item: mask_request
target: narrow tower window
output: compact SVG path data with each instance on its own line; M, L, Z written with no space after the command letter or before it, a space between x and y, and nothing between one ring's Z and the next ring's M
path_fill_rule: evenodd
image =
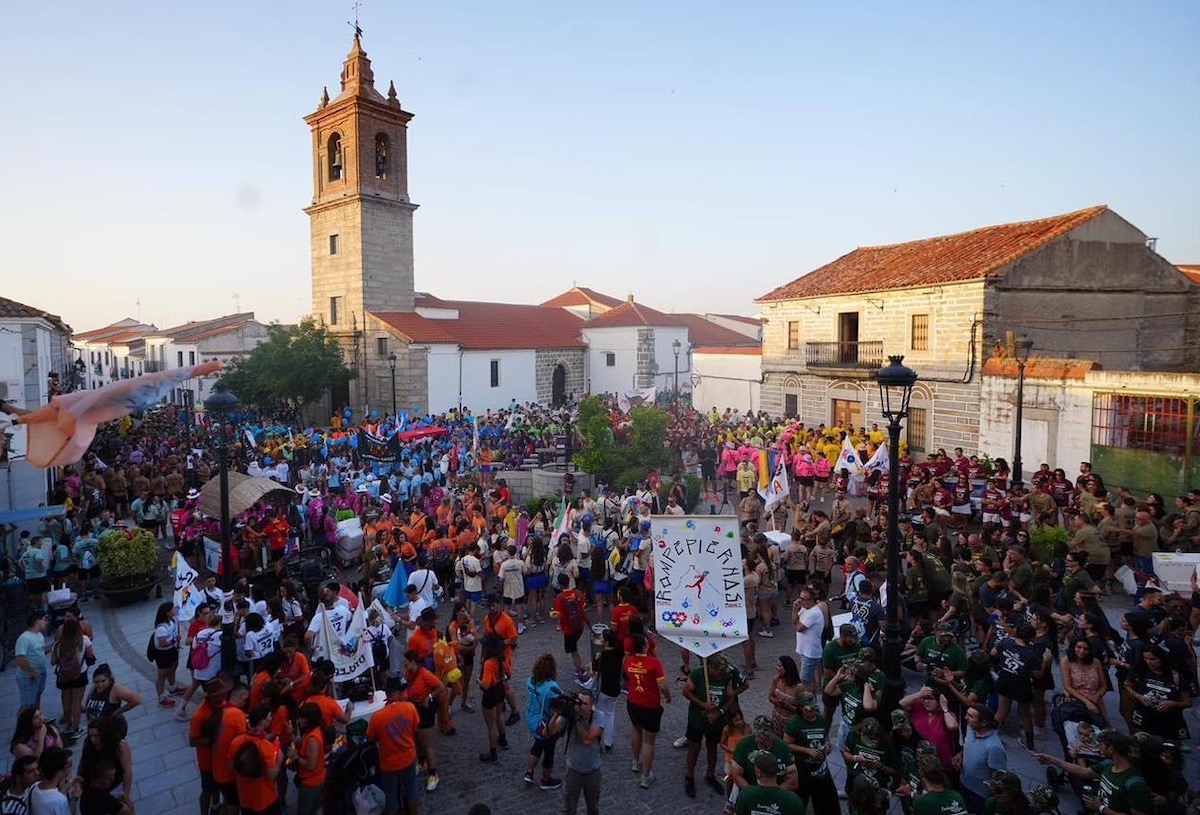
M386 179L388 176L389 164L389 148L390 148L388 136L384 133L378 133L375 138L375 177L381 179Z

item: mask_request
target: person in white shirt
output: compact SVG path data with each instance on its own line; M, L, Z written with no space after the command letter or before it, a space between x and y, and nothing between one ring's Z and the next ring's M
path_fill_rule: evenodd
M38 767L41 780L30 792L29 804L32 815L75 815L82 790L82 782L80 777L71 777L72 755L67 749L56 747L44 751L38 760Z
M305 634L305 643L312 649L314 659L326 657L320 645L317 635L323 623L323 619L327 616L336 635L343 637L348 629L352 617L352 613L348 601L340 596L341 585L335 581L329 581L320 590L321 606L314 615Z
M436 608L437 603L435 593L440 587L436 575L428 566L427 556L423 553L418 555L417 564L418 568L409 575L408 585L417 587L418 593L427 606Z
M479 542L468 545L467 552L458 561L455 566L455 573L462 581L466 605L470 614L473 618L477 607L483 596L483 569L481 560L479 556L480 550Z
M664 510L664 514L676 516L680 516L685 514L683 507L679 506L674 496L670 496L668 499L667 505Z
M823 648L821 637L825 622L824 613L815 601L815 597L809 589L805 588L800 591L799 599L793 604L792 619L796 633L796 651L800 659L800 677L803 688L809 692L815 692L817 682L816 677L821 668L821 663Z

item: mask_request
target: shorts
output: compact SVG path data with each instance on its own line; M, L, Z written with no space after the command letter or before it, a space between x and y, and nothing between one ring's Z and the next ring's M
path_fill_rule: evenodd
M431 703L416 706L419 716L418 730L423 730L433 728L436 723L436 716L437 712L436 705Z
M795 570L790 569L786 570L787 585L794 587L801 587L807 582L808 574L807 570Z
M54 572L54 578L55 582L61 582L77 572L77 568L73 565L61 570L59 570Z
M921 600L919 601L908 601L906 605L909 618L917 618L925 616L929 610L929 600Z
M155 650L155 663L158 669L166 671L176 669L179 663L179 653L177 649L173 648L164 650Z
M210 795L220 793L221 787L216 781L211 771L200 770L201 791Z
M938 507L934 507L935 514L942 516L949 517L950 511L944 508Z
M77 678L73 680L65 682L56 676L56 688L60 690L73 689L82 689L87 687L88 683L88 678L87 671L83 670Z
M593 584L593 593L599 595L609 595L613 593L611 581L598 581Z
M222 801L227 805L235 807L239 807L239 802L236 782L223 782L219 784Z
M638 727L648 733L658 733L661 728L661 722L664 710L661 706L653 709L627 702L627 710L630 721L634 727Z
M535 758L542 757L542 765L547 771L553 768L554 764L554 755L557 742L557 738L546 738L534 736L532 742L529 754Z
M100 576L100 570L98 566L90 568L78 568L77 572L80 579L84 580L91 579L98 579Z
M524 595L516 598L505 596L503 599L505 605L510 606L524 602Z
M579 570L578 582L589 582L592 578L590 567L580 567Z
M996 691L999 695L1006 696L1013 701L1020 703L1024 703L1032 701L1033 697L1033 690L1031 681L1006 681L1002 678L996 683Z
M1029 523L1032 519L1032 514L1027 512L1023 512L1019 514L1018 518L1021 523Z
M26 579L26 587L29 594L41 594L48 593L51 587L50 580L46 577L36 577Z
M690 722L687 727L685 735L688 741L692 743L699 743L703 740L707 739L710 743L719 743L724 727L723 718L712 724L707 723L700 729L694 728Z
M821 656L811 657L800 655L800 669L799 674L802 682L809 683L813 681L821 664Z
M407 767L397 771L381 771L379 785L385 795L385 811L392 812L400 812L403 804L417 801L418 791L416 767L416 761Z
M529 575L526 577L525 584L528 591L545 591L548 586L548 575L544 572Z
M955 505L952 509L953 514L970 515L972 510L970 504L965 505Z
M758 600L761 602L765 601L768 602L775 601L779 595L779 590L769 592L764 592L760 591L758 594Z
M467 600L473 603L479 603L482 599L483 595L483 591L469 591L465 593Z
M481 704L483 709L488 710L496 708L504 701L505 695L503 684L498 684L482 690L481 697Z
M995 524L1000 522L1000 517L998 513L990 512L984 512L982 515L982 523L986 524L990 523Z
M815 478L815 482L822 485L828 484L830 480L830 476L826 476L816 475Z
M798 476L798 483L802 486L808 487L812 487L815 481L815 477L811 476Z
M574 654L578 652L578 644L583 632L581 631L569 634L563 631L564 652L568 654Z

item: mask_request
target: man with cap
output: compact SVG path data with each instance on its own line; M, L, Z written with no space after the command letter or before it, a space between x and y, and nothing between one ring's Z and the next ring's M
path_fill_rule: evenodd
M841 697L842 717L834 745L836 749L843 750L854 727L866 716L873 715L879 710L886 682L884 674L876 668L877 658L873 648L863 647L855 661L838 669L834 676L825 686L825 693L833 698Z
M991 794L985 805L985 813L995 813L1028 810L1028 800L1024 794L1020 777L1013 770L995 771L985 784Z
M797 712L791 716L785 726L784 741L792 752L797 771L797 793L805 806L811 802L814 812L834 812L838 807L837 790L829 771L827 757L831 748L827 738L828 726L825 719L818 711L818 701L812 693L800 693L797 702Z
M386 689L388 696L387 704L371 716L366 733L367 739L379 745L380 786L385 796L384 815L399 815L402 803L406 815L416 815L418 807L417 758L416 734L421 719L415 705L405 699L406 684L402 676L390 677Z
M690 797L695 797L696 791L694 776L702 742L706 742L707 760L706 784L719 793L724 795L724 785L715 777L718 745L731 707L736 704L737 697L749 687L745 677L719 652L691 670L681 693L689 701L686 732L687 746L687 759L685 767L685 793Z
M1009 591L1015 594L1022 600L1029 600L1032 591L1034 574L1025 547L1018 544L1014 544L1008 548L1002 568L1007 572Z
M842 749L842 754L847 770L846 791L850 790L856 778L866 775L879 787L888 787L890 778L896 775L898 770L888 765L888 749L880 721L873 716L865 716L849 733Z
M852 624L841 624L838 630L838 636L826 643L822 652L822 669L823 675L822 688L833 679L840 668L855 661L861 648L857 630ZM825 733L828 735L832 719L840 700L822 692L824 707Z
M730 772L730 779L735 790L735 800L740 797L742 791L762 782L766 776L770 776L783 788L793 791L797 788L797 771L792 750L785 741L775 736L771 716L761 715L754 718L751 734L742 738L735 747ZM769 763L752 761L752 755L764 752L771 756L773 761Z
M1042 784L1034 784L1029 788L1028 799L1030 803L1030 815L1057 815L1059 804L1058 794L1049 786Z
M955 758L961 769L960 786L971 812L982 812L989 793L986 782L994 772L1007 769L1007 752L996 731L994 714L986 705L977 704L969 707L966 713L967 732L963 750Z
M1087 767L1043 753L1034 753L1034 757L1042 764L1051 764L1072 775L1090 781L1097 781L1094 794L1083 796L1082 801L1086 810L1104 815L1148 815L1152 810L1151 791L1131 757L1133 743L1129 735L1113 729L1108 729L1102 732L1101 742L1104 759Z
M967 655L965 650L954 638L954 625L948 621L936 624L933 635L923 638L916 651L915 661L916 669L926 671L926 686L936 687L938 682L945 684L966 675Z
M952 789L947 789L947 778L945 770L936 755L922 755L918 760L918 766L923 792L913 796L911 808L912 815L967 815L967 803L960 793Z
M770 750L755 749L748 754L748 762L754 769L758 783L739 789L733 808L735 815L804 815L806 809L805 805L796 793L788 789L781 788L777 779L778 757ZM740 764L734 770L740 769Z

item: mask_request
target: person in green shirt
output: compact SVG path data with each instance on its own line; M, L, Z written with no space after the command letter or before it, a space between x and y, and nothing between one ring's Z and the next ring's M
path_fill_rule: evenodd
M955 628L951 622L937 623L934 635L925 637L918 646L915 661L916 667L926 673L926 686L936 687L939 683L946 684L960 678L966 674L967 664L967 655L964 648L954 639Z
M838 630L838 636L823 646L821 662L823 674L823 685L833 679L838 669L854 661L862 647L855 626L843 623ZM839 701L828 694L823 694L824 708L824 717L826 724L826 736Z
M723 795L725 786L715 777L718 745L728 719L727 712L736 702L738 696L748 688L748 681L721 653L707 659L706 663L692 669L683 688L683 695L689 702L686 727L687 753L685 769L685 795L695 797L695 769L703 741L707 749L707 763L706 784Z
M749 757L750 762L755 768L760 779L758 784L740 789L733 809L736 815L805 815L805 805L796 793L779 786L772 771L777 759L772 752L764 750L753 750Z
M730 769L730 778L735 788L742 790L760 783L762 778L770 771L763 771L760 763L752 760L751 755L764 752L774 757L774 765L768 765L773 771L774 777L778 785L794 792L797 786L797 775L792 751L786 742L774 736L771 716L759 715L753 722L752 733L739 741L733 752L733 765Z
M1007 770L1000 770L994 772L991 778L986 781L985 785L992 794L985 802L983 815L1026 815L1030 810L1030 804L1023 791L1020 777L1014 772Z
M935 755L922 755L918 762L923 792L912 798L912 815L966 815L967 809L965 800L959 792L946 788L947 780L945 771L939 758Z
M830 748L827 736L828 727L824 718L818 711L818 702L812 693L801 693L797 701L797 712L790 717L785 726L784 739L794 755L798 781L797 793L806 807L811 801L814 812L835 812L838 807L837 789L830 774L827 759Z
M890 778L898 774L897 769L888 765L887 758L888 748L883 736L883 728L879 721L873 717L867 715L848 736L842 752L847 769L847 792L857 776L866 775L880 787L888 787Z
M839 668L825 687L826 696L841 700L842 718L835 740L835 749L842 750L852 729L863 716L875 713L882 702L886 679L883 673L875 668L874 648L866 647L860 651L859 660Z
M1128 734L1112 729L1108 729L1102 732L1102 752L1106 758L1087 767L1044 753L1032 754L1040 763L1053 765L1088 782L1082 801L1086 810L1104 815L1150 815L1152 808L1150 799L1151 791L1131 759L1132 739Z

